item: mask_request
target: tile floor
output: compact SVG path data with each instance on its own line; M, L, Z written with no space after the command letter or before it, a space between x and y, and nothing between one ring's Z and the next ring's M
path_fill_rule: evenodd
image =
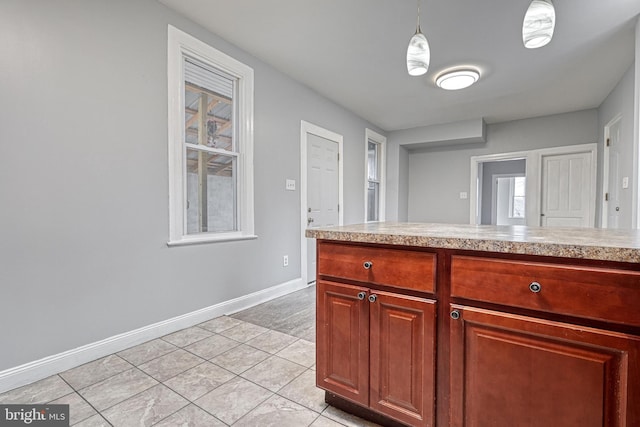
M71 425L81 427L124 426L200 426L207 427L228 426L293 427L372 426L376 425L326 405L323 391L315 387L315 288L311 287L230 316L222 316L83 365L26 386L0 394L0 403L58 403L70 405Z

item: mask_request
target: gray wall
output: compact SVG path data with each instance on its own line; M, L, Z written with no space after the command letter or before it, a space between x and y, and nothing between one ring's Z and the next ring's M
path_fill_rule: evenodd
M360 222L363 217L365 127L377 128L152 0L35 1L3 0L0 4L0 274L2 294L0 301L0 366L2 370L206 307L300 277L300 193L285 191L285 178L300 179L300 120L305 120L344 135L345 187L345 222ZM167 24L174 25L255 69L255 228L258 240L168 248L167 71ZM290 266L282 268L283 254L289 254Z
M600 106L598 112L599 143L598 148L598 157L599 171L603 170L604 127L619 114L621 114L621 133L619 165L619 177L629 177L630 184L628 189L622 189L621 182L617 182L620 198L620 209L619 224L620 228L632 228L632 206L634 182L633 175L633 166L634 150L633 146L634 122L634 65L632 65L615 88ZM598 216L601 221L602 203L602 192L599 192L597 208ZM602 176L599 176L599 188L602 188Z
M523 151L536 149L598 142L598 114L596 109L487 125L486 142L448 146L439 146L411 151L409 157L408 205L408 220L422 222L469 223L469 199L460 199L460 192L470 192L470 158L474 156ZM394 131L388 134L389 141L394 141Z

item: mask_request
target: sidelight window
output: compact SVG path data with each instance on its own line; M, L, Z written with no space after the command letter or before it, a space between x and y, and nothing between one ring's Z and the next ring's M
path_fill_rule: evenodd
M365 212L365 222L385 221L385 215L384 202L385 198L385 184L384 180L386 143L386 138L369 129L366 129L366 165Z

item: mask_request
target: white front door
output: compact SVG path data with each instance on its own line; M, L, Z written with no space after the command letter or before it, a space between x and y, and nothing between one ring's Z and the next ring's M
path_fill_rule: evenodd
M590 152L583 152L574 154L542 155L541 226L570 227L593 227L591 216L591 193L596 190L592 187L592 156Z
M607 185L604 204L604 214L606 218L606 228L619 228L620 208L620 192L621 182L619 174L619 164L620 120L617 120L608 127L608 140L605 144L605 160L608 156L608 174Z
M342 137L304 122L307 129L306 134L303 126L303 136L305 140L306 156L305 160L306 170L306 203L303 199L304 219L304 226L308 228L334 226L342 224L340 209L341 199L340 162L339 158L341 147ZM315 239L305 239L306 253L306 270L307 284L316 281L316 244Z

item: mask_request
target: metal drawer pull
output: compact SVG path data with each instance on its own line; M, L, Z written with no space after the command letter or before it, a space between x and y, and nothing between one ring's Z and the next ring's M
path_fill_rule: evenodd
M530 291L534 293L539 293L541 290L541 285L537 282L533 281L529 286Z
M366 261L363 263L363 267L366 269L370 269L372 267L373 263L370 261Z
M370 295L368 299L370 300L368 301L372 303L376 301L377 297L375 294L371 294L373 295Z
M360 292L357 294L357 298L360 300L364 300L364 299L366 295L366 293L364 292Z
M455 320L456 320L460 318L460 312L457 310L453 310L452 312L451 310L450 317Z

